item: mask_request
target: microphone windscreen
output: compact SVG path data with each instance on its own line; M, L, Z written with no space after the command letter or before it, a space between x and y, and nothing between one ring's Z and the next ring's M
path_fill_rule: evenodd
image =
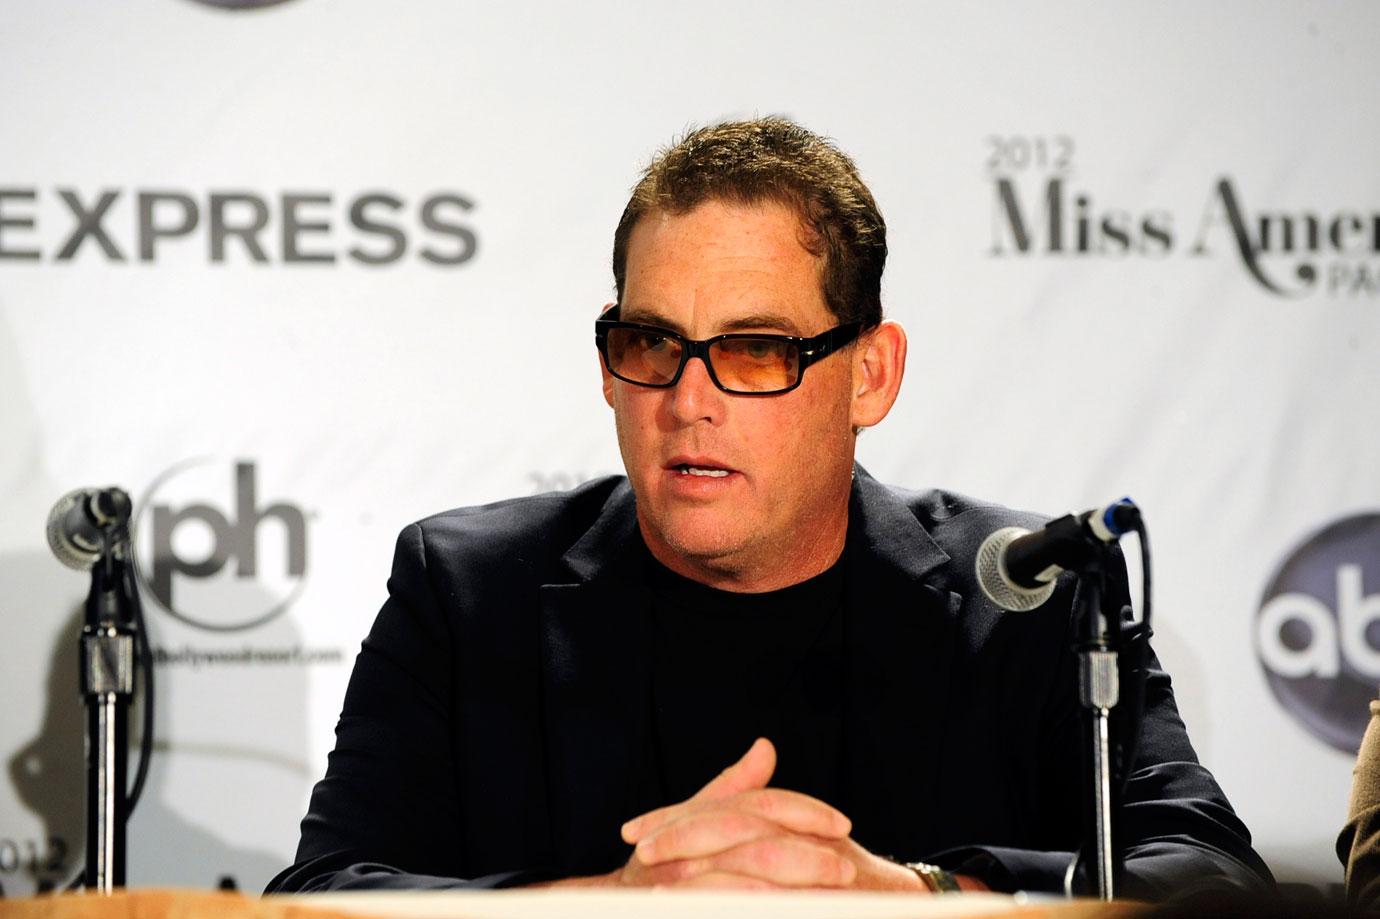
M87 517L85 505L90 493L87 489L76 489L63 496L54 506L48 517L46 531L50 549L61 563L76 570L89 570L101 556L102 546L99 532Z
M977 579L983 592L992 603L1005 611L1022 612L1037 608L1048 600L1054 591L1056 585L1052 581L1035 588L1027 588L1017 584L1006 573L1005 556L1011 543L1031 532L1019 527L1004 527L993 532L983 541L977 553L975 565Z

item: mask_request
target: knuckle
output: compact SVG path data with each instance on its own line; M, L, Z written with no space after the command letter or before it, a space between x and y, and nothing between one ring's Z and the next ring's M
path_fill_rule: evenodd
M673 826L658 831L644 838L637 846L635 851L642 861L649 864L653 864L663 857L665 852L670 851L677 828Z
M745 839L755 835L758 825L758 821L750 815L739 811L734 811L725 815L721 820L720 829L723 834L733 839Z
M760 814L770 814L777 810L776 801L776 796L771 793L771 788L763 788L758 791L749 792L742 797L745 803Z
M764 790L754 793L753 803L758 812L767 817L773 817L779 814L781 810L781 803L777 795L768 790Z
M827 859L827 872L836 884L843 885L850 883L855 875L854 867L851 861L841 856L831 853Z
M687 859L671 864L669 874L674 881L683 881L691 879L702 873L704 869L704 862L699 859Z
M764 789L752 794L749 804L752 811L773 822L779 822L790 817L793 809L791 797L776 789Z
M668 852L678 851L683 844L689 828L693 826L693 817L685 820L679 820L666 826L658 837L658 841L661 851Z
M779 839L769 838L758 841L752 848L752 860L757 868L770 872L781 868L785 860L785 849Z

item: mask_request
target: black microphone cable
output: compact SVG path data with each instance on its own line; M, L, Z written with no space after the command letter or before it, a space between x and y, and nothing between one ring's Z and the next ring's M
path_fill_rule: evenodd
M1130 703L1125 713L1127 717L1123 731L1121 775L1117 788L1119 796L1124 794L1139 750L1145 705L1145 694L1149 641L1153 634L1152 623L1152 576L1150 542L1147 529L1141 515L1137 514L1130 529L1136 533L1141 564L1142 596L1142 618L1121 631L1122 647L1131 650L1129 693Z
M125 588L130 599L136 630L136 646L141 663L142 687L141 735L139 749L139 759L133 783L127 798L127 816L132 814L144 790L149 770L153 746L155 705L153 657L139 587L138 568L131 535L127 543L129 547L129 562L124 571Z

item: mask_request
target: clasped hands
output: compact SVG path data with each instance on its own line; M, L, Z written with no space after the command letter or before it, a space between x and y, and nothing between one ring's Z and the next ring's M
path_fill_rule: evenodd
M776 767L776 751L768 739L758 739L745 755L684 802L651 811L624 823L621 837L636 848L625 865L607 875L568 880L557 885L752 889L813 888L888 890L926 892L926 886L911 870L868 852L850 838L851 820L832 806L801 793L766 787Z

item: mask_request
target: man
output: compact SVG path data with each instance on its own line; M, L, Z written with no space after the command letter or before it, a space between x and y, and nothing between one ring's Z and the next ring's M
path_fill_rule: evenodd
M356 663L327 774L314 793L296 864L269 885L274 890L525 884L1059 890L1081 835L1080 727L1070 635L1071 583L1036 612L1005 616L987 602L973 581L972 558L981 539L1001 525L1038 525L1037 518L941 492L907 493L881 486L853 464L857 433L885 418L901 386L907 339L880 311L886 225L850 160L829 143L782 118L699 129L659 156L636 187L615 235L613 265L618 297L595 327L626 474L571 491L452 512L410 526L400 537L388 599ZM1167 675L1149 674L1144 741L1119 809L1127 894L1156 897L1193 885L1268 886L1270 877L1217 785L1197 762L1174 708Z

